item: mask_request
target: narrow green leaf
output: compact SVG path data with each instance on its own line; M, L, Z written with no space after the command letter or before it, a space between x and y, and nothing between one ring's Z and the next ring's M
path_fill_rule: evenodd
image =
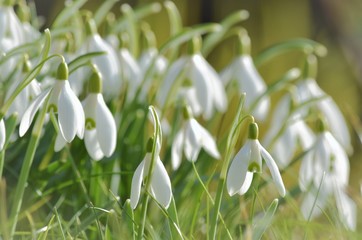
M95 13L93 18L95 22L97 27L100 25L105 18L108 12L111 10L115 3L116 3L120 0L105 0L102 5L97 9L96 13Z
M129 44L130 50L133 56L138 56L139 40L139 30L136 17L135 16L134 12L130 5L126 4L121 5L121 10L125 17L127 21L126 28L127 26L127 32L130 39Z
M274 199L267 210L263 218L255 224L254 228L253 235L252 239L255 240L261 239L262 236L266 230L271 224L278 205L278 199Z
M208 24L203 24L197 25L192 28L186 28L182 31L171 38L165 43L161 46L159 51L161 55L165 53L168 49L176 48L180 46L182 44L192 39L194 36L201 35L206 34L204 33L219 31L221 28L219 24L215 23L206 23Z
M28 53L30 52L35 50L33 49L37 49L40 46L41 40L40 40L30 43L24 44L14 48L10 51L6 53L3 57L0 58L0 66L14 56L22 54L21 55L25 54L23 53Z
M44 240L48 239L47 237L48 233L51 228L51 226L54 220L55 216L56 215L53 215L50 220L47 226L46 227L45 233L44 231L43 234L42 233L39 237L40 240Z
M169 17L170 24L169 22L170 28L170 35L173 36L179 32L182 28L182 20L179 12L174 2L170 1L163 2Z
M78 0L73 2L72 2L63 9L56 18L53 23L52 28L57 28L61 26L71 17L85 4L87 0Z
M89 61L94 57L99 56L107 53L105 52L92 52L79 56L70 62L68 64L69 74L73 73L75 70L82 66L89 64Z
M232 26L239 22L246 20L249 16L249 12L245 10L241 10L232 14L227 17L220 23L221 27L221 30L217 32L213 33L206 37L203 43L203 45L202 52L204 56L207 56L216 45L221 41Z
M142 19L150 15L160 12L161 8L161 7L160 3L151 3L151 4L141 7L134 9L134 16L137 22L138 22ZM121 31L125 29L127 22L127 18L125 17L123 17L119 19L112 29L111 33L112 32L115 34L119 33Z
M269 47L258 54L258 56L254 59L255 64L259 66L272 59L275 57L290 51L295 50L301 51L308 55L310 54L314 54L321 57L325 56L327 53L327 48L323 45L313 40L300 38L301 39L296 39L285 41L287 42L278 43Z

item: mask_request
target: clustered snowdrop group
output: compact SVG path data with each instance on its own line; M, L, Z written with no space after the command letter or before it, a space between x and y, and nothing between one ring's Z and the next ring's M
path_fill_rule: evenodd
M84 140L85 147L91 159L100 160L115 154L119 138L119 121L125 117L122 109L129 109L137 104L153 105L160 109L158 115L152 106L154 129L165 126L159 122L166 122L171 111L182 111L182 120L170 125L176 130L164 131L164 135L171 139L171 165L173 172L181 168L183 158L195 163L205 149L208 158L224 161L220 146L221 140L214 137L215 131L207 124L218 114L225 114L228 109L229 94L236 89L230 89L237 84L236 92L246 94L242 114L254 116L249 126L247 139L231 161L226 179L227 192L232 196L237 193L243 195L250 189L255 173L267 178L262 162L266 164L278 192L283 197L288 193L279 170L288 168L298 153L305 152L301 159L299 185L304 197L301 207L302 215L307 219L318 216L327 205L328 198L333 195L342 222L352 231L356 226L356 204L347 194L349 171L348 154L352 154L352 146L347 124L336 103L316 83L316 55L308 55L304 72L292 86L290 81L284 88L289 88L275 108L270 126L265 135L260 137L257 121L263 126L268 118L271 102L268 87L259 73L250 54L250 39L244 29L237 37L239 48L230 64L218 73L203 56L201 34L188 38L189 52L176 58L168 58L157 49L153 32L148 28L142 29L145 46L138 58L130 49L131 40L126 31L119 33L107 32L101 35L95 20L87 13L82 22L85 30L79 33L70 32L71 37L57 36L50 53L61 55L60 63L53 59L45 64L41 71L20 92L16 92L39 59L31 52L23 52L24 58L17 54L0 62L0 81L5 86L9 86L7 90L1 89L2 103L12 102L0 118L0 150L5 152L6 132L5 123L12 114L18 113L19 136L23 138L31 127L39 109L45 108L57 134L54 145L54 151L60 151L77 137ZM149 192L162 207L168 208L172 198L172 187L168 172L161 160L163 155L161 140L161 133L148 142L144 159L135 170L129 195L132 208L136 208L139 202L143 182L149 182ZM0 4L0 53L4 59L6 55L24 44L42 41L42 34L29 24L29 19L19 19L10 1ZM86 55L88 60L70 71L68 66ZM22 0L18 9L28 8ZM318 128L313 131L313 122L318 122ZM76 39L80 33L83 38ZM94 51L99 53L90 56Z

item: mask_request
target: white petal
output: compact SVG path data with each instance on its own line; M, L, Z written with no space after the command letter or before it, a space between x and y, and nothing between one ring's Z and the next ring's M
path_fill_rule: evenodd
M141 187L144 176L144 168L145 160L143 160L137 168L132 178L131 189L130 201L132 209L135 209L138 203L140 197Z
M202 145L206 152L216 159L220 159L221 156L220 155L219 151L218 151L216 143L214 139L211 135L205 128L200 125L199 124L199 129L198 131L202 138L201 141L202 141Z
M172 87L184 68L185 68L185 64L187 63L187 58L185 57L181 57L173 63L172 64L167 71L165 76L159 89L157 95L157 100L161 107L162 107L166 104L166 100L171 100L171 96L169 96L169 94L172 89Z
M261 146L260 147L261 154L265 161L269 169L273 179L275 183L279 193L282 197L284 197L286 192L285 189L284 184L282 179L278 168L275 162L269 153Z
M0 121L0 151L2 151L6 140L6 131L4 121L2 118Z
M253 178L253 173L248 171L246 174L245 180L241 188L238 192L239 195L242 195L246 193L249 189L251 185Z
M94 129L90 130L85 130L84 137L84 141L87 151L92 159L97 160L99 160L103 158L104 156L104 154L102 150L98 141L97 135L97 131Z
M235 76L237 79L239 84L240 92L246 92L245 107L250 108L253 103L266 91L267 87L257 70L250 55L242 55L235 59ZM270 104L270 100L268 97L264 97L259 103L252 113L255 118L259 120L264 120L268 112Z
M318 193L317 189L313 188L308 192L303 201L301 207L301 211L305 219L308 220L309 216L312 219L320 215L324 209L327 203L327 199L329 195L328 192L324 191L322 185L322 187Z
M184 151L185 149L185 155L188 161L196 161L202 145L201 146L202 137L199 131L200 129L199 124L195 119L191 118L185 124L185 146Z
M62 134L57 134L57 135L54 147L54 151L57 152L58 152L65 147L66 143L65 139L63 138Z
M312 183L314 175L314 170L313 157L313 153L311 152L309 152L303 157L299 172L299 186L302 191L306 191L311 183Z
M250 155L250 145L244 145L241 149L233 159L230 165L227 176L226 183L227 189L230 196L232 196L241 190L241 189L243 185L246 180L247 171L249 163Z
M98 99L98 104L96 107L96 123L97 137L101 148L106 157L110 157L113 153L116 147L117 133L116 124L114 118L112 114L105 103L101 94L98 94L97 101Z
M104 94L111 97L114 96L118 96L121 88L122 84L120 77L120 70L119 72L120 65L119 60L117 54L113 48L104 40L97 34L90 37L89 40L90 42L88 51L105 51L107 54L99 56L93 58L92 62L95 64L102 75L103 80L103 84Z
M59 96L58 105L58 119L59 127L60 131L64 138L67 142L71 142L74 138L77 132L78 128L79 120L77 119L81 114L78 107L76 102L74 101L76 97L72 91L67 80L61 80L64 81L62 89Z
M337 207L339 214L340 219L343 224L349 229L351 230L355 230L356 228L357 214L357 207L355 202L350 198L347 195L343 190L339 188L335 188L335 195Z
M155 164L154 170L151 183L151 193L152 191L154 197L163 207L168 208L171 201L172 193L171 187L171 183L169 177L165 168L159 157L157 157Z
M192 60L190 67L189 73L189 77L192 81L194 86L195 86L197 93L198 100L203 109L203 114L206 119L210 119L212 117L213 113L213 86L208 77L209 77L207 67L205 66L203 61L200 61L201 58L197 55L193 55L191 60Z
M176 135L173 142L172 146L171 155L172 156L171 161L173 170L177 170L179 167L181 163L182 157L182 151L184 143L184 138L183 129L181 129Z
M137 90L140 85L142 76L141 71L136 61L130 53L128 49L124 48L123 48L119 51L121 71L122 80L128 82L128 86L127 97L128 101L133 100L134 97Z
M45 99L48 95L50 93L51 89L48 89L37 96L29 106L25 112L21 120L19 130L19 134L21 138L25 133L26 133L30 126L33 120L36 113L40 107L43 103Z

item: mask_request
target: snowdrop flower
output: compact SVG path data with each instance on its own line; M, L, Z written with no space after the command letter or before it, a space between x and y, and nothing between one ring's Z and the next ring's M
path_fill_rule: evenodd
M103 90L104 95L108 98L118 96L120 92L121 88L120 73L119 69L120 67L120 63L116 51L104 40L100 36L97 32L95 23L93 19L88 19L86 24L86 28L88 36L83 46L80 50L80 55L89 52L97 52L95 51L105 52L105 54L92 58L91 62L95 65L101 74L103 78Z
M82 105L71 89L68 80L68 68L66 63L62 62L58 67L57 80L52 88L42 92L34 99L25 112L20 122L19 135L22 136L27 132L33 120L36 113L49 96L46 107L49 112L51 111L58 114L58 123L60 132L59 135L67 142L71 142L77 134L79 138L83 138L85 121ZM57 142L55 147L57 150Z
M102 84L100 75L96 70L90 78L89 87L89 93L83 102L84 111L85 115L85 125L84 140L86 148L91 157L95 160L99 160L105 156L110 157L113 153L115 149L116 145L117 133L116 124L114 118L112 114L105 103L103 97L101 93L101 88Z
M165 208L168 208L171 201L172 193L170 180L166 170L159 156L159 150L156 146L156 153L154 153L155 159L152 175L148 177L148 181L150 181L150 193L157 201L160 204ZM153 141L152 137L147 144L147 152L144 158L140 164L137 168L134 174L132 179L130 200L132 209L135 209L139 201L142 183L144 179L148 176L152 161L152 156Z
M41 93L40 83L35 79L33 79L16 97L12 103L6 114L7 117L11 115L16 112L18 113L17 121L20 121L24 113L32 100ZM5 101L9 99L11 95L15 92L16 89L21 83L25 77L25 76L31 69L29 60L25 57L22 71L17 72L14 77L15 81L13 81L5 95Z
M220 159L220 154L217 148L216 143L214 139L209 132L196 121L192 116L191 110L187 107L184 108L184 117L186 121L183 126L178 132L175 137L172 147L172 166L175 171L181 165L182 153L184 151L186 159L193 162L197 160L201 148L204 148L207 153L216 159Z
M202 108L203 117L206 119L210 119L213 115L214 109L215 109L221 112L225 112L227 107L227 99L225 90L217 73L204 58L199 52L200 46L199 40L194 40L193 45L192 54L187 56L181 57L172 64L166 73L162 84L157 95L158 101L163 107L175 91L174 86L187 85L192 85L196 90L197 102ZM180 78L182 75L182 81L180 84L176 84L176 80Z
M6 139L6 131L4 121L2 118L0 121L0 151L2 151L4 147Z
M345 224L347 228L354 230L356 226L356 205L353 200L349 198L345 192L348 183L350 167L347 155L342 147L329 131L325 130L324 123L321 122L320 127L320 132L317 138L313 149L308 153L308 157L303 159L300 171L299 184L302 191L308 191L301 206L302 213L305 219L318 217L322 212L322 210L326 208L328 199L332 196L334 196L339 215L341 222Z
M276 185L278 191L281 196L285 196L285 188L278 168L274 160L271 156L258 141L258 128L257 124L253 122L249 126L249 132L247 141L241 149L236 155L232 161L229 168L226 181L227 189L230 196L232 196L237 193L241 195L247 192L251 185L254 173L262 173L262 157L265 162L271 173L273 179Z
M281 99L277 105L272 119L271 126L265 136L263 143L264 146L268 146L271 154L277 162L277 163L280 168L284 168L288 165L299 146L305 151L311 147L314 141L314 134L308 126L303 120L301 114L297 111L295 111L295 103L289 94Z
M299 185L302 190L306 190L312 184L318 187L325 172L325 182L331 183L333 179L338 179L338 186L344 186L348 185L349 173L349 162L348 157L344 149L330 132L326 130L326 124L322 120L318 120L318 130L319 132L313 145L313 148L308 152L306 157L302 160L299 177Z
M344 147L348 154L351 154L353 151L350 134L345 120L342 114L337 105L330 96L327 95L318 85L315 79L316 71L317 58L312 55L308 57L307 62L308 66L306 67L309 71L306 78L297 85L298 95L300 103L306 102L318 98L322 98L321 100L308 104L307 108L314 108L318 110L324 117L328 125L331 132L336 138L340 144Z
M267 89L267 87L264 81L258 72L256 68L250 55L250 39L246 32L240 37L240 44L241 49L238 56L221 72L221 80L225 85L233 81L236 81L240 93L245 92L246 94L245 103L245 107L257 120L262 121L266 118L270 105L270 100L268 96L263 96ZM252 105L257 104L254 106Z

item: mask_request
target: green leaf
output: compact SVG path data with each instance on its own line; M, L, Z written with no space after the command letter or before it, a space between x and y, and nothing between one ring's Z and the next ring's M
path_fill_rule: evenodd
M249 16L249 12L245 10L241 10L232 14L227 17L220 23L221 27L221 30L210 35L206 37L204 41L203 46L202 52L204 56L207 56L216 45L221 41L232 26L239 22L246 20Z
M53 23L52 28L56 28L60 27L70 18L85 4L87 0L77 0L79 1L75 1L65 7L59 14L56 18Z
M130 39L129 43L129 47L131 52L133 56L138 56L139 38L139 29L137 23L137 19L133 10L128 4L124 4L121 6L121 10L125 17L127 22L126 26L127 28L127 32Z
M254 227L253 235L252 239L255 240L261 239L262 236L266 230L271 224L278 205L278 199L274 199L267 210L263 218L256 223Z
M138 22L142 19L152 14L154 14L160 12L161 8L161 7L160 3L153 3L148 5L134 9L134 16L137 22ZM127 23L127 18L125 17L123 17L118 20L118 21L113 27L111 32L112 32L115 34L119 33L121 31L126 27Z
M104 19L109 11L111 10L115 3L119 1L120 0L107 0L103 2L103 3L98 9L94 15L95 16L93 18L95 22L97 27L101 24Z
M24 44L14 48L10 51L5 54L0 60L0 65L1 65L7 61L12 57L16 55L27 53L31 51L33 51L39 47L41 40L30 43Z
M182 20L179 12L174 2L170 1L163 2L169 16L170 26L170 35L173 36L179 32L182 28Z
M70 62L68 63L69 73L70 74L74 72L77 69L82 66L89 64L89 61L94 57L99 56L107 53L105 52L91 52L80 56L76 58Z
M296 39L285 41L287 42L278 43L269 47L258 54L254 61L256 65L260 66L261 65L277 56L293 50L303 51L306 55L313 54L314 54L321 57L325 56L327 53L327 48L323 45L313 40L300 38L301 39Z
M203 24L197 25L191 28L186 28L182 31L174 36L161 46L159 52L161 55L163 54L169 49L177 48L178 47L182 44L192 39L194 36L201 35L206 34L204 33L219 31L221 28L219 24L215 23L205 23L207 24Z

